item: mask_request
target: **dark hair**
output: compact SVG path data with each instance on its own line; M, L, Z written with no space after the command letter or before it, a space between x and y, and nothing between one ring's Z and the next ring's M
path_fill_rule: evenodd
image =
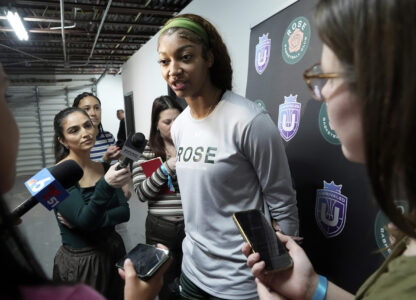
M64 136L62 124L64 120L65 120L67 116L75 112L80 112L87 116L89 120L89 117L85 110L75 107L69 107L62 110L55 115L54 122L54 148L55 162L57 163L63 159L69 154L69 150L64 147L59 141L59 137L63 140L65 139Z
M76 107L79 108L80 103L82 99L83 99L86 97L92 97L96 99L99 103L101 108L101 102L99 98L93 94L89 92L84 92L82 93L77 95L74 100L73 103L72 107ZM100 123L98 126L99 133L97 134L101 134L104 133L103 127L100 121ZM109 142L106 135L104 135L108 145Z
M77 95L74 100L73 103L72 107L79 107L79 104L82 99L86 97L92 97L96 99L99 103L101 107L101 102L98 97L93 94L89 92L84 92L82 93Z
M409 32L416 27L416 2L407 0L319 0L316 10L316 23L321 39L334 53L340 61L346 72L345 76L350 85L351 89L362 103L363 128L366 162L373 192L382 210L399 229L411 237L416 237L416 220L415 215L416 193L416 140L414 136L416 129L416 86L413 81L416 68L416 37ZM410 212L404 215L396 208L395 201L403 197L408 201Z
M215 27L208 21L200 16L192 14L183 14L176 16L172 19L181 17L189 19L197 23L203 27L207 33L209 41L209 46L204 42L202 38L195 33L187 29L179 27L173 27L166 30L158 37L168 34L169 35L178 32L179 36L194 43L202 45L202 55L205 60L208 56L208 51L212 52L214 58L214 62L210 69L210 79L214 86L224 91L232 89L232 73L231 60L229 56L227 48Z
M176 109L181 113L183 109L173 96L160 96L154 100L152 107L151 120L151 126L149 138L149 146L156 156L160 156L164 162L166 159L166 151L163 139L160 134L160 133L157 129L157 127L161 112L168 109Z
M10 212L6 205L2 196L0 194L0 223L1 233L0 252L2 272L7 275L2 277L2 287L0 290L0 299L23 299L19 289L23 286L29 286L47 284L51 284L44 273L31 250L22 238L13 221L10 216Z

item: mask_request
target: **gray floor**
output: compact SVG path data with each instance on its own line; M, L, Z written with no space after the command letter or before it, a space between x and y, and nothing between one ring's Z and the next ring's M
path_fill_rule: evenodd
M39 203L22 217L23 222L19 226L19 228L31 247L34 253L49 278L52 274L53 260L56 252L61 244L59 229L53 212L48 210ZM131 187L132 196L129 201L130 209L130 220L117 226L117 230L123 238L127 251L134 247L138 243L145 242L145 219L147 215L147 204L139 201ZM26 177L18 177L12 190L4 196L10 208L13 209L30 196L24 184L31 176Z

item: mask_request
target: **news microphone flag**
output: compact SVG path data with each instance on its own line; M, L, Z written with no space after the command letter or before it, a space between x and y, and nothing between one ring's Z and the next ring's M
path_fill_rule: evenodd
M67 198L69 194L61 184L54 177L49 171L48 169L44 168L27 181L26 180L25 185L33 197L34 197L41 203L49 210L51 210L57 206L61 202Z

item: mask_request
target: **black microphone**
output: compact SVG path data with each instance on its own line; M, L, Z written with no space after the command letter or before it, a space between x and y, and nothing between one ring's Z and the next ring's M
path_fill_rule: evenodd
M119 170L126 167L133 161L135 161L139 159L142 154L147 143L147 141L142 133L138 132L139 133L130 134L126 140L126 141L122 149L121 155L125 156L124 157L123 159L117 167L116 170Z
M31 193L35 193L37 194L28 199L23 202L11 212L11 218L15 220L19 218L41 201L49 209L51 209L65 199L69 194L65 191L61 191L62 188L67 189L76 184L83 176L83 169L73 160L66 160L61 163L53 167L50 173L47 169L43 169L26 182ZM54 181L48 174L52 175L55 179ZM42 198L36 197L42 194Z

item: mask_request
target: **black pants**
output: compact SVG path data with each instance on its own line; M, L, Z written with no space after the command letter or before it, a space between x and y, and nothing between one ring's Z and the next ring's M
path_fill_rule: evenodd
M177 222L173 222L148 214L146 221L146 243L151 244L155 244L160 243L168 247L172 255L173 260L171 265L164 275L164 283L159 295L159 300L166 300L181 299L178 288L179 288L179 280L181 272L182 254L182 242L185 236L184 227L184 221Z

